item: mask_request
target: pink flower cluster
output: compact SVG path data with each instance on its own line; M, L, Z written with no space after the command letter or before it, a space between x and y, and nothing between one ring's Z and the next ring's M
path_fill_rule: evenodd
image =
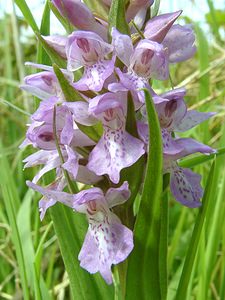
M153 1L131 0L126 11L127 23L134 19L138 33L130 22L131 36L122 33L112 27L110 42L107 37L108 25L105 21L95 18L89 9L80 0L52 0L54 4L61 14L77 29L68 36L51 36L43 37L50 47L56 51L67 64L67 69L62 71L68 82L80 96L79 99L68 99L63 92L52 67L30 63L27 64L44 71L26 77L21 88L36 96L41 100L39 108L33 114L22 146L31 145L39 150L24 160L25 168L41 165L43 166L31 182L27 182L28 186L42 194L39 206L42 220L48 208L59 202L71 207L75 212L86 214L89 224L88 230L79 257L80 265L91 273L99 272L108 284L112 283L111 266L125 260L133 248L133 230L123 225L112 209L115 205L122 205L131 195L128 182L121 182L121 170L130 167L144 155L148 156L149 135L143 88L148 89L152 96L161 126L163 143L164 173L170 173L170 183L171 191L177 201L189 207L197 207L201 205L202 189L200 185L200 176L187 169L182 169L177 162L180 158L196 152L213 153L213 149L190 138L180 138L173 134L185 131L211 117L214 113L204 113L187 109L184 98L186 92L184 88L174 89L158 96L151 86L151 79L166 80L169 76L169 65L190 59L197 49L194 45L195 37L191 25L173 25L182 11L156 16L149 20L147 12ZM134 136L126 130L128 92L132 95L135 111L138 136ZM86 187L75 195L64 191L68 186L68 177L73 181L81 183ZM38 183L42 177L51 170L55 170L56 178L48 187L43 188ZM95 140L81 128L94 129L97 125L101 130L101 136ZM83 71L80 80L73 80L78 69ZM111 1L104 1L109 7Z

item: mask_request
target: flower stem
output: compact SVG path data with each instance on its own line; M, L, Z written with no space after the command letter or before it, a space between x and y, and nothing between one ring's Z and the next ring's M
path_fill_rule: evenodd
M53 133L55 141L56 147L57 150L62 164L65 162L62 153L59 143L59 140L57 135L56 124L56 111L57 105L54 106L53 115ZM67 181L68 187L69 190L71 194L79 192L78 191L78 189L76 185L72 182L67 171L66 170L62 168L63 172L64 175Z

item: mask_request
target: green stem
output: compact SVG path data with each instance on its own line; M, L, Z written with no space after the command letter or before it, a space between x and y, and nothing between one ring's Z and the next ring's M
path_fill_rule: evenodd
M167 267L168 249L168 196L168 192L167 188L169 183L170 178L169 174L165 174L163 180L164 192L163 192L161 204L160 227L160 235L159 256L160 257L159 264L159 272L160 282L161 296L162 300L165 300L167 297L168 275L167 276L168 271Z
M57 150L62 164L65 162L61 150L59 143L58 136L57 137L56 120L56 113L57 103L54 107L53 114L53 131L56 147ZM64 168L63 171L63 172L66 179L67 180L68 188L71 194L79 192L77 187L71 180L68 173Z
M131 22L131 23L134 27L142 39L145 39L145 37L141 30L139 29L133 19Z

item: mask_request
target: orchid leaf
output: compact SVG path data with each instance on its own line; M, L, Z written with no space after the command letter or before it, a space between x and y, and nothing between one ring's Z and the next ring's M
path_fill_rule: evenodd
M68 81L63 73L60 69L57 64L53 64L53 66L54 72L57 78L63 93L66 101L71 102L80 101L84 101L84 100L78 92Z
M144 183L142 196L134 230L134 241L135 247L128 261L127 286L127 299L154 299L161 300L161 295L159 265L160 224L160 219L162 184L162 143L161 132L158 117L155 109L154 104L148 91L144 89L149 127L149 133L151 137L151 144L149 144L149 152Z
M139 160L130 167L125 169L121 171L121 185L125 180L128 181L131 193L131 196L129 200L126 205L132 205L140 188L141 183L142 183L144 168L145 159L143 155ZM128 101L127 112L126 127L126 131L135 137L139 139L137 130L135 112L134 105L131 93L128 93Z

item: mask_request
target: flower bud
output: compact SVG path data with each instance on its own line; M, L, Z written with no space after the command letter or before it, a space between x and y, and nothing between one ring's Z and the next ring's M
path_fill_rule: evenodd
M181 10L173 13L168 13L157 16L148 21L145 28L144 35L146 38L156 42L161 43L170 29L173 24L180 15L182 11Z
M61 57L66 58L65 45L66 47L67 37L58 35L52 35L50 36L42 36L43 39L47 42L49 46L55 50Z
M86 5L79 0L52 0L52 2L59 11L62 16L68 19L70 23L74 25L77 28L83 30L91 30L97 33L102 37L105 39L107 34L106 29L101 24L96 21L92 13Z

